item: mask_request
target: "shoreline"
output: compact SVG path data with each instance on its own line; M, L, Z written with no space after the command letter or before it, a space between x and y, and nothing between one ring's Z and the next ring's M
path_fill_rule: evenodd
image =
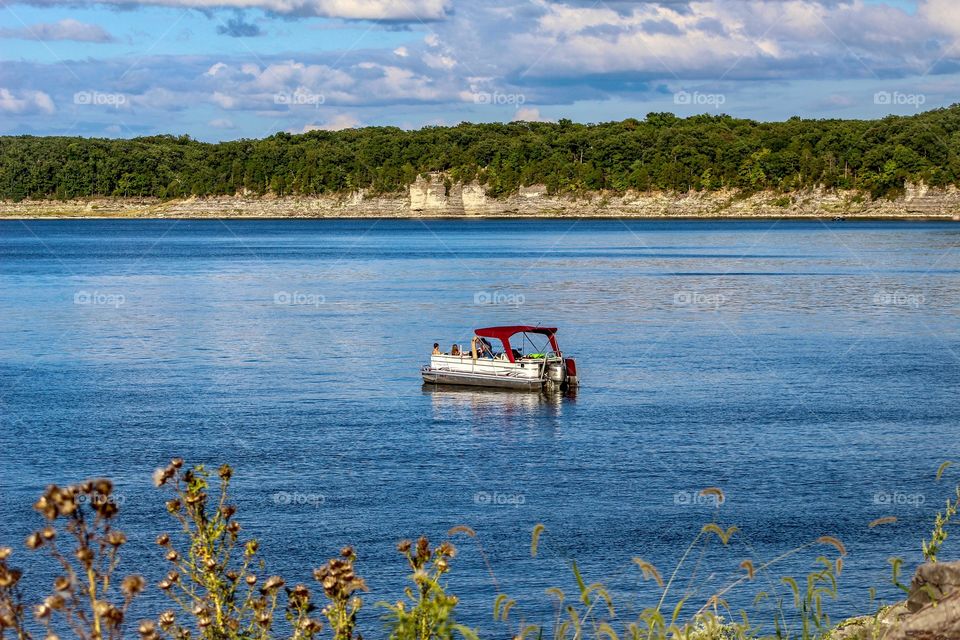
M0 212L0 221L75 220L143 220L147 221L184 220L196 221L203 220L219 221L234 220L248 221L321 220L422 220L446 221L535 220L591 220L684 221L750 221L865 222L960 222L960 216L867 215L842 216L839 220L831 216L802 215L792 216L750 215L687 215L665 216L619 215L477 215L465 216L443 215L409 215L405 216L361 215L208 215L93 215L60 213L27 215L10 215Z
M0 219L412 219L542 219L735 220L881 220L960 221L960 188L939 189L920 184L909 184L897 199L873 199L866 193L820 188L786 193L765 191L748 194L733 190L673 192L615 192L603 191L575 194L550 194L544 185L523 186L517 193L498 198L487 195L482 187L474 183L448 185L437 175L428 180L419 178L404 192L382 194L365 191L311 196L286 196L242 194L208 197L190 197L177 199L102 197L55 200L0 201Z

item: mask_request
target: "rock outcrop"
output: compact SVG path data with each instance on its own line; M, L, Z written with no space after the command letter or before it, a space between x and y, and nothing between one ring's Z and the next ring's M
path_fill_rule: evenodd
M960 595L960 562L935 563L927 563L919 566L911 582L910 593L906 604L910 613L914 614L926 608L932 603L939 603L952 594ZM960 616L957 620L960 626Z
M912 581L909 595L906 601L882 611L875 616L856 618L842 623L830 634L830 640L960 640L960 562L928 563L918 567Z
M476 183L452 183L441 173L419 178L404 193L375 195L362 191L346 194L311 197L295 196L287 197L239 195L162 201L153 199L102 199L63 201L30 201L0 203L0 217L236 217L527 217L750 218L760 217L797 218L859 217L872 218L960 219L960 191L955 187L937 190L924 185L908 185L903 196L896 199L872 199L860 192L817 189L787 194L768 192L746 195L730 190L676 194L663 192L589 193L579 196L549 194L543 185L524 186L516 193L502 199L489 196L483 186Z

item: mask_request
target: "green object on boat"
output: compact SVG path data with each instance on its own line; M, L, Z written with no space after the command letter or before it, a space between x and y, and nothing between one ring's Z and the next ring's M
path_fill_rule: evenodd
M525 357L535 359L540 358L544 358L546 354L542 353L532 353L534 354L529 354Z

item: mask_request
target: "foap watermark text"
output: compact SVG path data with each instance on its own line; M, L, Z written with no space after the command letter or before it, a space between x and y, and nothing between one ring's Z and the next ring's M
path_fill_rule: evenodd
M523 493L511 492L503 492L495 491L491 492L483 491L479 491L474 494L474 500L475 504L483 506L509 506L518 507L526 504L526 498Z
M525 298L524 294L507 291L479 291L474 294L474 304L479 305L501 305L518 306L524 304Z
M320 294L305 292L290 292L282 291L274 293L274 304L278 305L295 306L313 306L318 307L325 303L325 296Z
M74 304L85 306L109 306L116 309L125 304L126 300L124 294L95 291L79 290L74 295Z
M272 494L272 500L276 505L291 506L308 506L317 508L325 503L325 497L323 494L315 493L281 491Z
M725 303L728 300L724 294L715 292L714 293L695 291L679 291L674 296L674 304L683 307L696 307L717 308Z

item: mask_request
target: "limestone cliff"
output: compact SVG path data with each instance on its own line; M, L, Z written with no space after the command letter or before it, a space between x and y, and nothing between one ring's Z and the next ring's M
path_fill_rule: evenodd
M960 191L955 187L937 190L924 185L908 185L903 196L893 200L885 199L874 200L859 192L818 189L787 194L763 192L747 196L728 190L679 194L659 192L591 193L580 196L550 195L543 185L531 185L504 199L487 196L484 186L474 183L449 183L442 174L433 174L428 178L420 177L403 193L374 196L362 191L349 194L312 197L238 196L174 200L100 199L65 201L25 201L17 203L0 203L0 217L46 217L50 216L85 217L499 217L626 217L649 218L689 217L713 218L718 217L745 218L758 217L813 218L817 217L920 218L960 219Z

